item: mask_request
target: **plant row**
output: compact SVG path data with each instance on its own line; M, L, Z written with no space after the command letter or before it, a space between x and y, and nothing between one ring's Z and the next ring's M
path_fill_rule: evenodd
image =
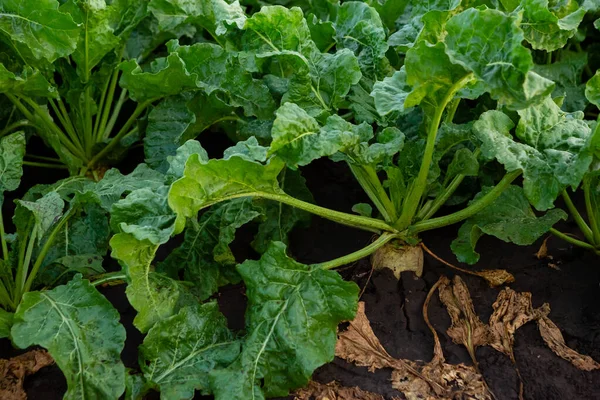
M334 269L378 252L385 256L385 250L408 251L419 244L422 232L462 223L451 248L459 261L474 265L480 258L475 246L483 235L526 246L548 233L600 255L600 5L596 0L371 0L367 1L299 0L281 1L170 0L4 0L0 6L0 193L16 191L24 179L26 194L11 207L4 203L0 227L0 334L20 349L38 345L48 350L66 377L68 388L65 399L139 399L154 389L165 399L191 399L196 391L223 399L261 399L285 395L306 384L315 369L333 359L338 323L354 318L358 300L358 285L344 281ZM377 235L372 243L342 257L309 266L295 260L287 249L291 229L309 224L313 215ZM371 201L344 211L316 205L302 175L302 168L323 157L345 165ZM125 284L127 299L137 313L133 326L145 335L139 350L139 367L127 371L121 360L126 334L118 312L102 293L102 285ZM231 331L214 298L223 285L244 284L248 302L243 331ZM256 227L252 243L258 259L237 260L230 247L238 229L249 223ZM220 157L211 159L198 138L206 145L219 134L231 143ZM70 176L52 184L39 184L34 168L63 171ZM117 168L142 146L145 160L127 175ZM571 217L577 225L578 234L558 230L556 224ZM109 256L120 262L121 271L105 270ZM160 246L173 250L158 257Z

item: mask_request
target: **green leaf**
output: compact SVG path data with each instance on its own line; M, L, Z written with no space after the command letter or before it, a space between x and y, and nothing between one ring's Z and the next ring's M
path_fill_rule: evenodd
M174 156L168 157L169 168L167 172L168 175L176 178L180 178L184 175L185 164L190 156L193 154L197 154L201 163L205 163L209 161L209 157L206 151L197 140L189 140L178 148Z
M266 162L267 158L268 148L260 145L256 137L252 136L250 138L244 141L240 141L235 145L225 150L223 154L223 159L227 160L232 157L240 157L250 161Z
M388 41L390 46L393 46L404 52L413 47L421 38L429 33L425 23L429 20L441 20L446 21L451 11L456 10L461 3L460 0L438 0L426 1L412 0L409 7L406 8L404 14L401 18L398 30L390 36ZM403 1L396 1L400 3Z
M15 314L11 335L14 344L22 349L35 345L39 345L47 349L66 377L68 388L64 399L81 399L88 398L112 400L119 397L125 390L125 369L119 357L125 342L125 330L119 322L119 315L107 299L98 292L89 282L78 275L66 285L57 287L49 291L26 293Z
M524 37L519 25L519 17L515 14L508 15L496 10L470 8L451 18L446 25L447 34L445 38L446 51L453 63L459 64L471 71L484 83L493 98L513 109L521 109L540 101L553 90L555 84L531 71L533 64L532 57L529 50L522 45Z
M391 77L387 77L382 81L376 82L373 87L371 94L375 101L375 105L378 112L381 116L385 116L395 111L402 112L405 110L405 106L406 100L412 89L407 83L406 67L404 65L400 70L396 71Z
M343 3L338 10L335 22L335 38L338 48L346 48L352 50L357 57L362 72L367 75L375 77L379 75L381 67L380 64L385 57L388 47L386 40L386 34L380 16L375 9L362 2L353 1Z
M246 19L245 13L237 0L230 4L223 0L202 0L191 2L183 0L150 0L148 8L158 20L160 28L169 30L173 29L182 24L189 24L201 26L213 35L221 36L227 33L228 25L236 25L238 29L243 29Z
M526 196L534 207L541 211L551 208L557 196L569 185L574 189L578 187L592 160L591 149L591 130L585 122L581 120L582 114L568 114L561 111L550 97L545 102L519 112L521 119L516 131L517 136L524 143L514 141L509 131L515 126L509 117L498 111L489 111L483 114L474 125L474 132L482 143L482 154L488 158L496 158L509 172L522 169L524 178L523 185Z
M12 313L0 308L0 338L9 338L11 334L11 328L13 324L14 313Z
M120 43L120 39L114 34L114 30L111 24L114 12L113 7L106 4L105 0L87 1L79 1L75 0L67 3L61 10L70 12L75 22L81 26L81 33L79 36L76 49L71 56L75 62L77 67L77 71L83 82L87 82L90 76L92 70L102 59L107 54Z
M118 233L111 238L110 243L112 250L111 256L120 262L127 274L129 282L126 291L127 296L131 304L138 313L134 320L134 325L143 333L147 332L154 324L175 314L183 307L196 302L181 282L171 279L165 275L153 271L151 264L154 258L158 245L153 244L148 240L139 241L133 235L126 233Z
M5 0L0 5L0 32L3 32L4 39L18 50L22 48L28 49L36 60L44 59L50 62L70 54L75 50L80 28L73 20L70 15L59 11L59 2L55 0Z
M280 160L272 159L268 165L263 165L236 157L226 160L211 160L206 163L201 162L198 156L194 154L187 161L183 177L174 182L169 193L169 206L177 215L175 234L183 230L186 218L194 218L201 209L226 200L253 195L261 194L283 195L283 191L279 188L277 178L284 165Z
M585 95L590 102L600 108L600 71L597 71L595 75L587 82L585 90Z
M371 217L372 215L373 210L371 205L366 203L357 203L359 204L355 204L352 208L352 211L360 215L367 217Z
M366 124L356 126L335 115L328 118L325 125L321 128L316 120L309 115L305 110L293 103L286 103L277 111L271 134L273 139L269 151L270 155L275 154L287 163L290 168L307 165L315 159L325 156L330 156L338 152L354 146L364 141L368 141L373 135L372 128Z
M141 102L159 99L163 97L178 94L185 89L192 89L197 88L195 76L189 73L184 62L177 53L172 53L167 57L154 60L146 71L141 68L134 59L122 63L119 67L123 72L120 79L120 83L121 87L129 91L129 95L134 101Z
M311 219L311 215L305 211L277 202L255 200L255 204L260 201L264 209L265 219L260 225L257 233L252 243L252 247L261 254L267 251L268 247L272 241L277 241L282 242L287 245L289 241L289 233L297 226L307 226ZM279 176L279 182L281 189L294 198L310 203L314 203L313 196L306 185L306 181L302 176L299 170L284 169Z
M267 87L261 82L254 79L250 73L245 71L238 62L237 55L211 43L200 43L190 46L179 46L178 41L171 41L166 45L170 53L167 58L159 58L152 62L148 72L144 71L134 59L120 65L123 72L120 85L129 90L132 98L137 101L144 101L163 97L178 94L184 90L201 90L208 95L216 91L222 95L224 103L234 107L242 107L248 116L254 115L266 118L270 117L275 107Z
M191 219L187 226L182 244L170 253L164 261L158 265L159 270L167 272L171 277L179 277L181 269L185 280L194 283L197 295L202 300L209 298L222 286L226 284L239 282L239 277L234 268L236 261L229 247L235 237L235 233L237 229L260 216L260 210L252 204L252 199L246 198L241 198L222 203L214 206L200 217L199 221Z
M132 192L124 199L117 202L112 206L110 223L114 232L124 232L132 235L139 241L149 240L152 244L163 244L168 241L174 229L175 216L168 206L167 201L168 186L164 186L156 190L153 190L145 188L136 190Z
M23 172L22 168L24 153L25 155L25 136L23 132L16 132L12 134L4 137L0 141L0 193L16 190L19 186Z
M574 2L569 2L574 6L560 9L556 4L556 0L551 7L548 0L523 0L521 5L523 9L523 17L520 26L524 33L525 38L531 45L533 49L552 52L565 46L568 40L575 35L578 27L586 13L585 9L580 7Z
M352 51L343 49L333 54L320 52L311 38L308 26L301 10L295 7L290 9L278 6L264 7L247 21L242 39L243 57L247 69L251 71L259 71L290 79L289 87L281 102L293 102L305 109L314 117L340 107L343 100L348 93L352 85L358 83L361 77L360 66Z
M358 287L353 282L345 282L337 273L301 264L287 257L285 245L275 241L259 261L246 261L237 267L247 286L248 305L246 317L248 334L242 344L241 353L237 360L226 369L211 372L211 383L217 400L245 398L263 399L267 397L286 396L289 390L306 385L314 370L325 363L332 361L334 357L337 327L340 322L353 318L357 308Z
M165 176L159 172L151 169L146 164L141 164L136 167L134 171L127 175L123 175L116 169L112 169L107 172L102 180L95 184L87 184L84 188L79 190L82 193L94 197L97 201L106 211L110 211L113 204L119 200L124 194L143 188L153 190L157 189L165 184Z
M231 108L218 99L216 95L208 96L202 92L192 96L187 92L166 98L150 111L144 141L145 162L152 167L162 172L166 172L169 168L168 157L176 155L176 150L188 140L192 139L214 123L231 114Z
M479 254L474 250L479 238L485 234L494 236L504 241L524 246L532 244L547 232L556 223L567 218L567 214L559 209L553 209L539 217L532 210L522 188L511 185L491 204L481 212L470 218L459 228L458 237L452 242L451 247L460 262L475 264L479 259ZM473 203L492 189L487 187L474 198Z
M26 237L29 232L36 237L37 243L41 243L42 239L46 233L63 214L64 202L58 193L54 192L50 192L34 202L21 200L16 200L17 205L13 218L19 237Z
M0 63L0 93L8 93L14 95L23 95L29 97L43 97L56 98L58 95L56 88L50 84L40 72L29 67L24 68L20 75L16 75L12 72L6 69L4 65Z
M534 67L534 71L542 76L555 82L557 86L552 94L552 98L564 97L562 108L568 112L580 111L584 110L588 103L585 94L585 84L582 83L582 74L588 62L588 55L584 52L573 52L562 50L559 59L551 64L537 65Z
M216 368L221 368L232 362L237 356L239 352L239 344L227 328L227 322L224 316L220 313L216 301L201 305L183 308L178 314L157 323L149 332L140 348L140 365L146 381L158 387L163 398L184 399L193 399L195 389L204 394L210 394L208 373Z

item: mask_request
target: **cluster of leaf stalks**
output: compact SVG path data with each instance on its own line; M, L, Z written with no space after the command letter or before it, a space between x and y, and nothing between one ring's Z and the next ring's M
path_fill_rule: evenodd
M474 247L484 233L520 245L531 244L548 232L596 253L600 252L600 125L596 122L600 100L598 29L599 6L592 2L531 0L513 1L290 1L284 6L253 1L101 0L13 0L0 3L0 120L0 190L7 193L18 189L25 166L67 170L70 176L50 185L37 185L35 172L26 168L27 193L16 204L11 235L7 217L0 221L2 256L0 264L0 334L22 349L36 344L47 349L67 378L67 398L138 399L154 389L165 399L192 398L196 390L221 400L278 397L306 384L315 368L333 359L338 323L354 318L358 305L358 287L332 270L375 253L377 264L395 269L422 270L422 256L405 255L428 247L419 238L420 233L463 222L452 248L459 261L474 264L480 259ZM336 259L308 265L294 259L287 247L291 230L310 223L311 214L377 235L363 248ZM345 165L371 201L342 211L317 206L303 177L302 168L323 157ZM127 299L137 313L133 325L144 335L137 366L127 371L120 358L126 336L118 313L102 293L102 284L125 283ZM231 331L214 298L223 285L244 283L248 302L245 329ZM239 227L254 222L253 246L259 259L238 260L230 248ZM583 237L565 233L554 226L568 215L555 205L561 196ZM113 167L142 147L145 161L125 175ZM232 143L219 158L211 158L205 149L218 134ZM497 285L511 282L511 275L484 270L476 273ZM584 208L578 210L568 192L580 190ZM41 142L56 154L31 154ZM106 263L108 252L123 267L116 271ZM170 250L166 256L157 256L167 242Z

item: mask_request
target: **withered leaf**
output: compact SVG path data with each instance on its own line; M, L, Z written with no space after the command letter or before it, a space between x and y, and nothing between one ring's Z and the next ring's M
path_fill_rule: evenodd
M44 350L33 350L7 360L5 359L0 359L0 399L5 400L25 400L27 397L23 387L25 377L35 373L44 367L54 364L52 357Z
M359 400L385 400L382 395L366 391L356 387L348 387L342 386L337 382L333 381L327 384L318 383L314 381L310 381L307 387L297 390L294 399L297 400Z
M393 368L396 361L392 356L388 354L374 333L366 316L364 302L359 302L358 309L355 319L351 321L349 329L339 334L335 352L337 356L360 366L368 367L369 371L373 372L377 369L388 367Z
M589 371L600 369L600 364L588 356L580 354L566 345L564 338L558 327L547 316L543 316L537 320L540 333L545 342L553 352L562 358L570 362L580 370Z
M429 364L406 360L395 359L389 355L376 337L364 312L364 303L361 301L355 320L351 322L347 331L340 333L336 350L337 356L360 366L366 366L371 371L386 367L392 368L392 386L403 393L409 400L450 400L464 398L483 400L488 400L492 398L480 374L471 366L445 364L438 337L434 334L436 354Z
M491 337L490 346L496 350L505 354L515 363L513 350L514 342L514 335L517 329L529 322L549 313L549 307L546 303L540 309L534 309L532 305L532 298L531 293L526 292L518 293L509 288L506 288L499 293L497 298L493 305L494 312L492 314L489 321L489 326Z
M441 301L445 305L450 316L452 323L447 333L455 343L462 344L466 347L474 362L476 363L475 354L475 349L480 346L487 345L490 341L490 334L488 326L483 324L475 312L469 291L463 280L458 275L454 277L452 286L447 278L443 277L442 282L439 288L439 296Z

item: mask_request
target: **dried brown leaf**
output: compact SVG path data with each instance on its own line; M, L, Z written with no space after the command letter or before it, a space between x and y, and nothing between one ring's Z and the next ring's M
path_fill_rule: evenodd
M35 373L42 368L54 364L54 361L48 353L44 350L33 350L12 358L8 360L4 359L0 359L0 399L5 400L25 400L27 397L23 387L25 377Z
M378 400L385 400L382 395L366 391L363 390L357 387L345 387L334 381L327 384L322 384L314 381L310 381L307 387L297 390L294 399L297 400Z
M438 256L429 249L424 243L420 243L420 247L424 250L431 256L438 261L447 266L458 271L485 279L491 287L497 287L506 284L514 282L515 280L514 276L506 270L490 270L474 271L461 268L454 265L450 263Z
M394 359L383 347L372 330L364 311L364 303L361 301L355 320L351 322L347 331L340 333L336 349L336 356L359 365L368 367L370 371L386 367L392 368L392 386L402 392L409 399L445 400L464 399L488 400L492 398L480 374L472 366L445 364L443 355L437 334L434 334L435 344L435 354L433 360L428 364L406 360ZM430 299L438 282L428 296L424 306L425 313Z
M515 281L514 275L505 270L497 269L495 270L485 270L473 272L473 274L485 279L491 287L496 287L511 283Z
M405 245L401 247L393 243L389 243L378 249L372 256L371 259L374 269L379 270L385 268L392 270L396 279L400 279L401 273L405 271L412 271L419 277L422 275L424 262L423 251L420 246L411 246Z
M538 321L538 325L540 333L545 342L552 351L560 357L570 362L580 370L589 371L600 369L600 364L588 356L580 354L566 345L564 338L558 327L546 316L542 316Z
M468 366L463 364L453 365L445 363L431 363L421 366L420 371L425 379L423 379L410 375L401 370L394 370L392 373L392 386L403 393L410 400L443 400L466 399L489 400L492 398L482 377L473 366ZM431 384L426 381L434 382L445 389L443 393L434 393Z
M363 366L368 367L369 371L373 372L377 369L388 367L393 367L396 361L392 356L388 354L374 333L367 318L365 313L364 302L359 302L358 309L355 319L351 321L349 329L339 334L335 352L336 356L351 362L359 366Z
M489 327L491 335L491 339L490 346L496 350L505 354L515 363L513 350L514 342L514 335L517 329L524 325L528 322L539 318L543 315L547 315L549 311L549 307L546 303L540 309L534 309L532 305L532 298L531 293L525 292L519 293L509 288L505 288L499 294L493 305L494 312L492 314L489 321Z
M446 307L451 319L452 323L447 333L455 343L465 345L475 363L475 356L474 352L477 347L490 343L490 334L488 326L483 324L475 312L471 297L467 287L461 278L458 275L454 278L452 286L446 277L444 282L440 285L439 292L440 299Z
M547 236L549 237L546 237L542 243L542 244L539 249L535 255L538 260L541 260L547 258L551 259L554 257L550 256L549 257L548 251L547 242L551 236Z

